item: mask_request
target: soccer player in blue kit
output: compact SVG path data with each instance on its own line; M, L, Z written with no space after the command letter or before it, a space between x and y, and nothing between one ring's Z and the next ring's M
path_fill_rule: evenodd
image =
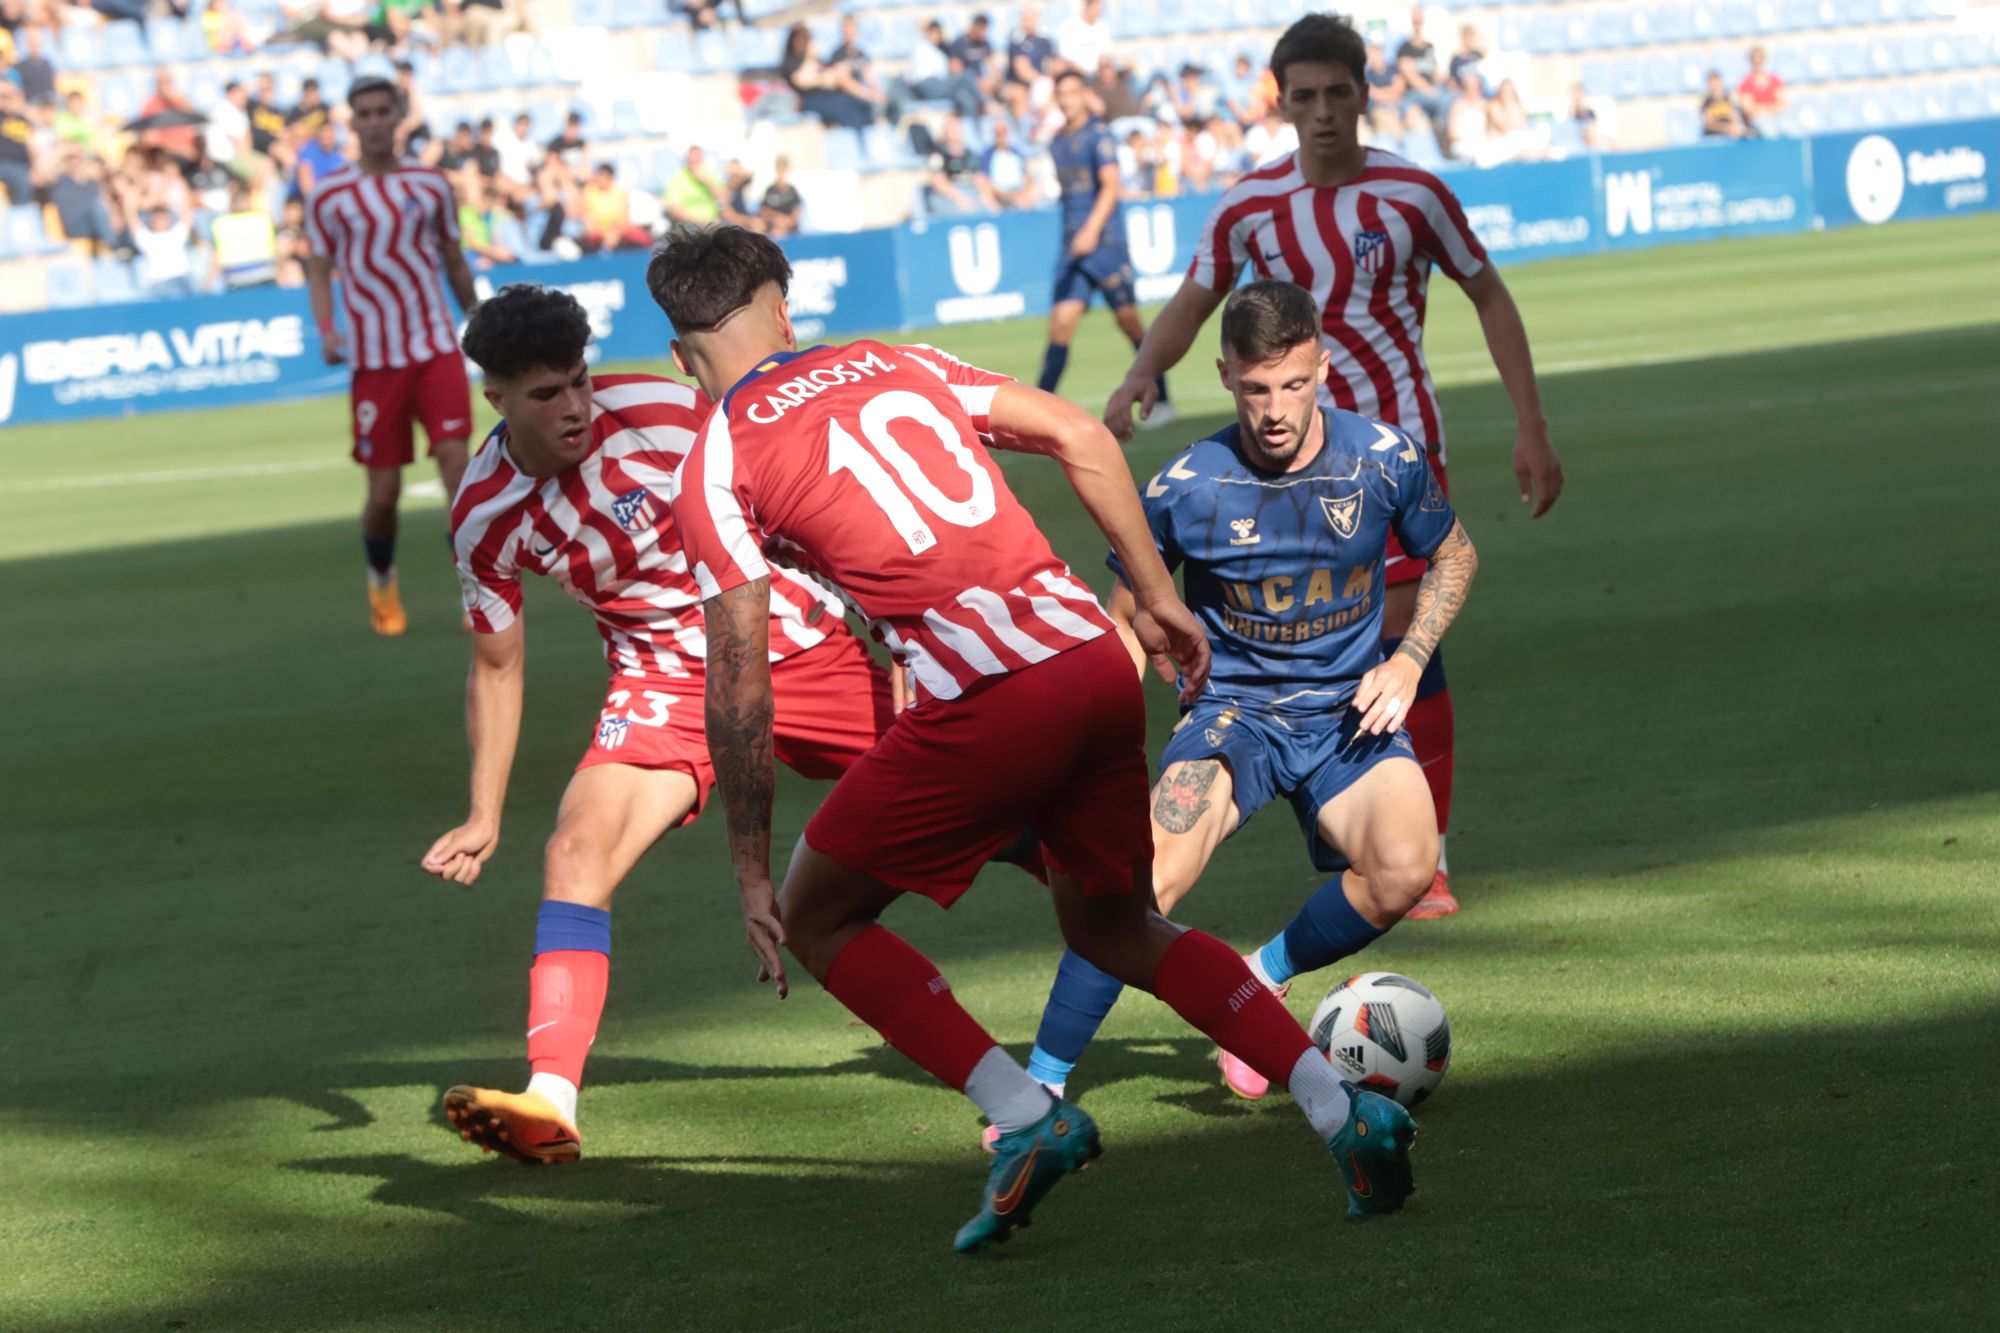
M1199 877L1217 846L1275 798L1289 801L1318 870L1331 875L1290 923L1245 962L1270 989L1357 952L1394 925L1433 882L1439 844L1430 791L1402 726L1425 666L1464 602L1478 562L1474 549L1414 439L1397 428L1316 401L1329 364L1314 298L1291 283L1266 279L1235 290L1224 307L1219 370L1236 403L1238 421L1175 457L1144 488L1144 507L1167 566L1183 570L1185 600L1210 635L1215 661L1206 691L1188 710L1164 750L1152 807L1155 894L1168 914ZM1057 1090L1120 994L1118 981L1065 953L1044 1014L1028 1071ZM1392 530L1412 557L1428 558L1410 630L1385 661L1380 643L1386 538ZM1266 1081L1224 1051L1223 1080L1241 1096L1262 1097ZM1136 603L1121 579L1108 604L1114 621L1128 625Z
M1144 339L1146 329L1137 311L1133 269L1122 215L1116 145L1109 127L1092 114L1089 89L1083 75L1070 69L1057 77L1054 94L1065 124L1049 145L1060 189L1063 242L1055 270L1048 343L1037 387L1053 394L1066 368L1071 341L1094 292L1102 293L1120 329L1136 349ZM1142 424L1152 429L1175 419L1162 374L1158 383L1159 404Z

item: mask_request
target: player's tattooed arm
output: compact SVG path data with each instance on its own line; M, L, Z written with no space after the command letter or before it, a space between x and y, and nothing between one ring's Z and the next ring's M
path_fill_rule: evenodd
M1209 793L1220 767L1220 760L1211 758L1190 761L1177 765L1173 773L1163 778L1156 790L1153 811L1153 820L1169 833L1182 834L1190 832L1210 809Z
M768 880L774 780L773 719L774 707L768 655L769 581L759 578L704 601L704 615L708 647L705 725L717 784L723 795L729 845L738 880Z
M1396 652L1413 660L1420 669L1427 665L1442 638L1462 608L1478 566L1478 555L1461 523L1456 523L1430 558L1429 567L1419 585L1417 601L1409 627Z

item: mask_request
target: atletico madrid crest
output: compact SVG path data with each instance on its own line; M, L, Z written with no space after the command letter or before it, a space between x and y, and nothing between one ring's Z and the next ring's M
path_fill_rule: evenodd
M1334 533L1343 540L1354 538L1357 531L1362 510L1363 492L1357 491L1347 496L1334 498L1320 497L1320 503L1323 511Z
M613 515L622 530L630 534L637 534L645 530L656 522L657 514L649 491L642 487L616 497L613 503Z
M1353 247L1356 266L1361 272L1374 273L1382 269L1390 258L1389 237L1386 232L1374 230L1361 230L1354 236Z

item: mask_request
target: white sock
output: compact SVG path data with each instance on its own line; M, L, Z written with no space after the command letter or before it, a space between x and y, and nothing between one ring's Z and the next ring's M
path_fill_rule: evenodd
M531 1075L526 1091L530 1093L539 1093L549 1100L571 1125L575 1126L579 1091L576 1085L556 1074L545 1072L536 1072Z
M1344 1124L1349 1115L1350 1099L1326 1057L1314 1046L1300 1055L1288 1079L1287 1088L1317 1134L1324 1140L1330 1139Z
M370 586L379 589L395 584L395 571L393 565L387 571L377 571L371 566L367 566L367 572Z
M981 1057L965 1084L964 1093L1003 1134L1009 1134L1034 1124L1048 1114L1051 1108L1050 1092L996 1044Z
M1446 852L1446 845L1447 839L1445 834L1439 833L1438 872L1448 874L1448 868Z
M1243 961L1260 983L1274 992L1280 989L1280 984L1273 979L1263 964L1261 951L1243 956Z

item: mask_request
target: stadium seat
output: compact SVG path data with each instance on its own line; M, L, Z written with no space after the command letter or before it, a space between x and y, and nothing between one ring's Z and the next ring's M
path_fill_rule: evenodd
M97 301L105 304L128 302L139 298L140 292L131 263L113 258L95 260L92 269L92 283Z
M1685 95L1693 95L1703 90L1709 65L1701 52L1683 51L1675 60L1680 92Z
M1562 51L1565 33L1564 24L1560 17L1546 12L1539 12L1532 17L1527 24L1522 48L1533 54L1551 54Z
M1644 95L1646 88L1644 70L1639 60L1628 55L1615 59L1612 66L1613 95L1622 100L1632 100Z
M782 29L775 27L744 28L738 35L737 58L741 69L776 70L782 61L784 33ZM870 50L864 43L864 50Z
M90 273L80 261L66 261L47 265L43 271L47 303L52 308L68 308L89 305L95 299Z
M119 74L100 75L97 81L98 108L102 116L122 122L136 117L148 94L138 76Z
M1880 127L1890 122L1887 101L1881 93L1871 91L1863 94L1859 100L1859 118L1862 125L1868 127Z
M212 52L198 17L191 15L180 27L179 44L176 56L179 61L196 62L208 60L217 53Z
M651 23L661 7L653 0L613 0L611 22L608 26L621 29L643 27Z
M1698 3L1690 7L1688 16L1689 20L1688 39L1693 40L1708 41L1718 37L1720 28L1720 15L1715 6L1705 3Z
M178 20L170 18L154 18L144 34L149 61L163 65L180 59L182 25Z
M1445 165L1445 158L1434 130L1425 126L1407 132L1404 139L1404 155L1414 164L1427 170L1437 170Z
M614 25L615 15L613 0L573 0L572 13L574 25L585 27L609 28Z
M1954 81L1950 87L1950 114L1953 119L1970 119L1985 115L1985 105L1978 83L1968 79Z
M1727 0L1722 6L1718 19L1720 35L1730 38L1742 38L1750 35L1754 32L1755 14L1749 0Z
M191 68L184 82L184 89L190 105L199 111L205 111L220 101L223 95L224 77L215 67L204 65ZM328 84L328 74L322 73L322 84L330 101L338 101L345 96L345 62L329 61L329 66L338 66L343 76L338 94Z
M1924 122L1941 122L1952 118L1951 93L1947 86L1936 80L1932 80L1918 86L1915 91L1919 102L1917 119Z
M1770 35L1785 30L1779 0L1751 0L1751 32L1760 35Z
M1799 132L1808 135L1815 134L1826 128L1826 113L1823 100L1817 94L1803 94L1794 99L1792 106L1792 115Z
M46 232L40 207L29 202L6 207L4 221L0 221L0 243L8 254L25 255L56 253L65 248L62 242L53 240Z
M1985 110L1987 114L2000 114L2000 76L1990 76L1984 81L1983 90Z
M1806 44L1802 49L1802 60L1797 81L1806 84L1817 84L1825 82L1833 77L1834 65L1833 49L1828 43L1817 41Z
M1620 48L1634 44L1634 17L1621 7L1607 6L1594 11L1589 18L1589 41L1592 48Z
M1495 34L1496 43L1502 50L1529 50L1528 19L1511 11L1500 18ZM1392 58L1399 41L1393 38L1383 44Z
M58 58L56 62L60 68L88 70L99 67L104 63L102 37L97 29L83 26L65 26L61 31L57 42Z
M1690 7L1681 0L1668 0L1653 10L1650 25L1655 41L1663 43L1672 43L1686 40L1690 34Z
M1915 123L1923 118L1922 101L1915 87L1908 83L1899 83L1888 90L1883 100L1885 114L1889 123L1905 125Z
M654 44L654 68L664 72L690 72L695 69L693 43L687 30L679 28L670 28L658 36Z
M1858 98L1849 92L1839 91L1828 95L1826 106L1828 128L1837 131L1849 131L1860 128L1861 122Z
M1596 96L1607 95L1612 91L1613 84L1610 62L1602 59L1592 59L1583 61L1580 68L1579 79L1588 94Z
M1926 73L1931 67L1930 44L1927 36L1916 33L1906 33L1895 43L1896 65L1897 72L1905 76Z
M863 153L860 135L852 131L841 129L831 129L826 132L824 147L825 163L827 168L862 171L868 167Z
M738 69L731 33L723 29L711 28L693 32L694 67L698 69L720 71Z
M1687 145L1697 143L1702 136L1699 115L1695 109L1678 105L1668 109L1665 119L1665 129L1668 142L1675 145Z
M121 20L106 25L104 32L104 62L116 66L142 66L149 63L149 56L144 36L139 24L133 21Z
M1679 76L1676 64L1672 57L1656 53L1645 58L1644 66L1644 92L1650 96L1669 96L1679 91Z
M1985 34L1970 30L1958 32L1951 40L1953 49L1953 64L1962 69L1977 69L1987 64L1990 52L1988 38Z
M1856 79L1864 76L1867 69L1867 57L1865 49L1860 41L1849 38L1836 42L1833 49L1833 67L1835 76L1842 79Z

